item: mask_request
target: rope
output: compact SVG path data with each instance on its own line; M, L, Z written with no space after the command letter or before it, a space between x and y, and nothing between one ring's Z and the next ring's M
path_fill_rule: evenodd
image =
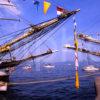
M26 50L22 56L20 57L22 58L26 55L24 54L28 54L27 53L37 41L41 39L44 35L36 39L36 41L34 40L35 41L31 41L31 42L26 49ZM18 53L18 55L24 52L22 51ZM26 41L26 43L25 46L27 43ZM33 37L33 39L34 39L34 38ZM28 41L28 43L29 43L29 42ZM32 44L31 45L31 43L32 43Z
M54 33L53 31L52 34L46 38L42 43L41 41L41 44L36 47L33 51L35 50L42 45L45 44L46 40L47 41L56 34L57 31L64 25L65 25L65 24L68 20L67 21L65 20L64 22L59 25L59 26L54 29ZM69 20L71 18L70 16Z
M7 35L0 36L0 38L5 38L9 36L14 35L14 33L20 32L19 31L24 31L32 27L27 27L10 33L7 33ZM19 33L18 33L19 36ZM16 35L17 35L17 34Z
M27 25L28 24L30 26L34 24L30 23L32 22L28 20L21 15L19 15L15 13L14 14L21 19L23 19L24 23ZM15 7L17 7L16 3L15 5L14 3Z
M81 32L85 33L92 28L99 23L100 23L100 19L98 19L96 18L100 16L100 14L98 15L97 15L93 18L95 19L93 23L92 20L90 25L87 26L89 27L87 27L81 31Z
M54 32L52 32L52 34L49 36L43 42L41 42L41 44L38 45L35 49L32 50L34 51L37 49L42 45L49 39L60 29L61 26L63 26L65 24L66 20L62 23L61 24L59 23L60 25L54 30ZM40 35L41 37L40 38L37 38L37 40L35 41L35 43L47 34L45 32L39 32L45 35L44 35L41 36L41 34ZM26 54L32 46L34 43L31 44L30 46L27 47L29 48L28 50L26 50ZM25 55L24 53L23 56L21 58L23 58ZM42 30L43 31L43 30ZM49 30L50 31L50 30ZM44 33L45 33L45 34Z
M75 77L64 77L62 78L54 79L48 80L44 80L36 81L32 81L20 82L22 81L18 82L11 82L7 84L9 85L21 85L34 84L46 83L50 83L62 81L75 79ZM80 76L79 78L83 78L88 77L95 75L99 75L100 73L100 72L97 73L85 75Z
M62 24L58 26L58 28L56 28L54 32L48 37L39 45L32 51L34 51L40 47L42 45L55 34L57 30L58 31L60 29L61 25L63 25L65 24L65 20ZM46 33L39 38L38 37L36 41L35 42L35 44L38 40L42 39L42 36L43 38L46 34ZM27 51L29 51L30 48L31 48L34 43L33 43L29 46L28 47L29 49L27 50L26 51L27 54ZM21 58L25 57L24 56L24 53L23 56Z

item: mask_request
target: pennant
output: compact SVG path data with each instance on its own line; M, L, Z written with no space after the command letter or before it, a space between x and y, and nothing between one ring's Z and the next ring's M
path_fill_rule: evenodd
M48 10L51 5L52 4L46 1L44 1L44 14L46 14Z
M75 17L73 17L74 27L74 31L76 34L76 30L77 24L75 20Z

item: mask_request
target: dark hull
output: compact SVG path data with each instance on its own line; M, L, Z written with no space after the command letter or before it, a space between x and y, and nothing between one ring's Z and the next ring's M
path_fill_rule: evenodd
M9 75L4 75L6 76L0 76L0 81L7 82L9 82Z
M2 62L0 65L0 69L8 68L13 67L21 63L19 62L21 61L11 61L9 62Z
M48 55L53 53L51 49L50 48L47 52L37 55L28 57L24 59L20 60L6 61L1 63L0 65L0 69L2 69L14 67L25 61L29 60L30 59L34 59Z

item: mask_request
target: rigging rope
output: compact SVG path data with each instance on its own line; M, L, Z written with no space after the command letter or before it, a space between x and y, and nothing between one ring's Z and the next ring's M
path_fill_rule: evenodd
M29 44L27 48L26 47L26 52L24 52L25 54L24 54L20 57L23 58L26 53L29 51L33 45L35 43L37 43L35 42L39 40L45 35L42 36L36 39L38 40L35 41L31 41L32 44ZM22 51L18 53L18 55L24 53L22 52L24 51ZM30 42L29 40L28 44ZM31 39L33 40L33 38ZM22 44L21 46L23 46ZM27 45L27 42L26 43Z
M44 30L41 31L41 32L39 32L37 34L35 33L35 36L33 37L33 40L37 39L36 41L34 41L32 45L29 46L29 49L35 43L43 37L48 33L51 31L52 28L55 28L56 26L58 26L57 29L55 29L55 32L52 33L50 36L33 50L33 51L36 50L38 47L40 47L41 45L44 44L48 39L51 38L54 33L60 29L60 27L65 24L66 20L64 19L64 20L62 20L61 22L56 23L54 25L49 26L49 27L44 29ZM29 38L29 42L31 42ZM25 46L25 43L28 43L26 42L24 43ZM61 23L62 21L63 23ZM51 29L48 28L51 28ZM22 46L23 46L21 43ZM39 38L39 37L41 37ZM64 20L65 20L65 21ZM64 21L64 22L63 21ZM60 25L59 24L60 24ZM59 25L59 26L58 25ZM53 26L53 27L52 27ZM48 30L49 29L49 30ZM28 51L28 50L27 50ZM24 55L23 56L24 56Z
M46 83L50 83L62 81L75 79L75 77L71 76L73 77L65 77L54 79L46 80L34 81L35 80L31 81L21 82L22 81L18 82L9 82L8 85L21 85L34 84ZM100 72L92 74L84 75L79 76L79 78L83 78L92 76L97 75L99 75L100 73Z
M27 27L13 32L15 32L7 33L7 35L0 36L0 41L2 37L4 40L7 37L15 34L14 33L20 32L19 31L23 31L26 30L32 27ZM19 33L18 34L19 35ZM17 35L17 34L16 35Z
M8 44L6 43L10 42L13 38L14 39L19 35L23 33L24 32L19 32L21 33L15 34L15 35L10 37L9 39L5 39L6 41L0 45ZM2 39L1 38L1 40L2 40Z
M100 19L99 18L98 20L96 15L94 18L95 19L94 22L92 20L90 26L88 25L89 26L85 29L80 32L86 33L85 32L90 29L91 29L91 26L93 29L93 25L94 26L98 23L100 23ZM99 14L99 16L100 16L100 15Z
M27 21L23 23L28 24L30 26L34 25L31 23L31 21L28 20L23 17L21 15L15 15L24 20L24 21ZM26 23L27 22L27 23Z
M22 16L15 13L14 13L16 16L24 20L25 22L24 23L29 25L30 26L34 24L30 23L32 22L28 20ZM17 7L15 3L13 4Z
M61 26L65 24L64 22L66 22L66 19L62 24L57 27L58 28L54 30L56 31L54 32L47 38L46 39L45 41L44 41L33 50L34 52L37 48L38 50L38 46L39 47L45 43L48 39L52 37L53 34L54 36L54 33L57 33L55 32L59 30ZM44 35L35 41L36 42L46 35L46 32ZM31 44L29 48L32 46Z
M55 35L55 34L61 27L62 26L68 21L68 19L66 20L57 27L53 33L52 31L52 34L46 38L42 43L41 41L41 44L36 47L33 51L35 50L42 45L46 43L45 42L53 36ZM69 20L71 18L70 16Z

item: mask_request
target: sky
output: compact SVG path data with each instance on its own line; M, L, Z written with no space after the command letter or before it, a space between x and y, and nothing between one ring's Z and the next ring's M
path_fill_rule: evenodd
M1 36L6 35L17 30L19 30L29 26L31 24L33 24L34 25L42 22L53 18L57 16L56 10L56 6L60 6L67 10L73 10L80 9L80 12L75 15L76 20L77 24L77 32L87 34L92 36L95 38L97 38L97 33L99 33L100 31L100 27L99 29L100 23L100 0L46 0L51 3L51 6L48 11L46 15L43 12L43 0L38 0L40 3L38 7L38 12L36 5L33 4L33 0L11 0L11 4L16 6L17 7L11 8L0 5L0 17L11 18L21 18L21 21L19 22L9 21L0 21L0 34ZM45 43L46 44L37 49L37 51L34 51L39 53L39 52L47 50L47 47L45 46L48 45L51 49L55 50L56 49L61 51L57 53L52 55L53 56L49 56L47 60L50 61L55 61L53 60L60 62L58 61L74 60L74 52L70 50L64 49L64 45L66 44L70 44L73 45L73 21L71 16L61 28L55 32L57 33L53 35L53 37L48 39ZM100 51L100 46L96 46L96 48L94 48L95 44L88 43L84 43L84 46L89 49L91 50L95 50ZM49 36L55 31L53 29L46 37L38 42L35 46L35 47L40 44ZM86 54L79 53L79 57L80 61L86 59ZM90 56L91 58L92 59L96 61L100 61L100 58L92 56ZM0 3L4 3L8 1L6 0L0 0ZM79 45L81 45L81 42L79 42ZM100 40L100 37L99 38Z

